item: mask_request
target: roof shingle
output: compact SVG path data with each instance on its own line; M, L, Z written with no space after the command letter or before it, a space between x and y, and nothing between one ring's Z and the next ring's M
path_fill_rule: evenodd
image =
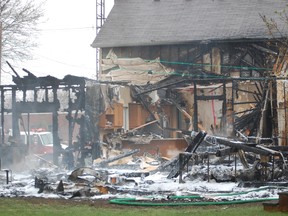
M269 18L274 18L278 22L278 27L286 33L288 32L288 28L279 18L275 11L282 11L288 4L287 0L188 0L162 0L158 1L150 0L115 0L114 6L96 38L92 44L92 47L110 47L155 45L187 43L199 41L215 41L245 39L263 39L271 37L260 15L264 15Z

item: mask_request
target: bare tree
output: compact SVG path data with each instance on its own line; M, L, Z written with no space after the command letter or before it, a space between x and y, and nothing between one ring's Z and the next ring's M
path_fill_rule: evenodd
M43 5L44 3L43 1L29 0L0 0L0 20L2 27L1 32L2 30L2 55L3 59L11 59L16 60L31 59L30 54L32 49L37 46L36 39L39 32L37 28L38 25L41 21L41 19L44 15Z
M275 11L276 16L277 20L275 18L271 18L267 17L264 15L260 15L260 16L266 25L269 33L273 39L274 41L273 45L277 48L278 54L275 60L275 63L273 69L276 75L280 75L282 71L286 71L288 68L288 38L287 31L283 30L288 28L288 14L287 10L288 8L288 4L286 9L285 7L282 11ZM269 41L269 45L273 44L271 43L273 42Z

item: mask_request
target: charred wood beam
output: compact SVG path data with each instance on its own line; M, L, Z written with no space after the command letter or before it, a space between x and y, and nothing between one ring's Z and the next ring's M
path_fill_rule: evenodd
M193 154L191 153L183 152L185 153L180 153L179 155L179 159L177 160L179 160L178 164L179 163L178 169L179 175L178 173L179 177L179 183L185 183L182 178L182 173L186 165L186 163L187 165L189 161ZM208 166L209 168L209 165ZM169 176L168 177L169 179Z
M178 160L172 162L174 162L175 163L173 168L167 177L169 179L174 178L178 176L179 176L180 172L186 165L189 161L192 156L192 154L196 152L197 149L204 139L207 134L206 132L202 131L200 131L195 137L192 141L188 146L185 151L185 153L193 153L191 154L190 154L184 159L180 165L179 158L178 156Z
M250 130L250 131L255 129L254 126L253 127L255 121L257 122L258 117L259 119L260 112L259 110L259 112L255 112L248 115L246 115L240 118L236 119L234 125L236 130L240 130L246 128ZM249 124L253 123L253 125L252 126Z
M242 164L245 168L248 168L249 166L247 162L246 155L245 157L245 152L242 150L238 150L238 152L235 148L227 147L226 148L218 150L217 149L216 156L217 157L222 157L230 155L233 153L238 153L238 155Z
M245 101L247 102L243 101L245 102L234 102L234 105L238 105L247 104L258 104L258 102L256 101Z
M52 126L53 144L53 163L56 165L58 165L60 153L61 148L59 135L58 132L59 125L58 118L58 112L59 108L54 105L54 109L52 113ZM54 88L53 91L53 103L58 104L60 108L60 104L58 99L57 98L57 88Z
M151 87L147 87L149 88L146 90L141 91L137 92L134 96L136 97L143 94L152 92L152 91L164 88L174 86L172 85L176 85L187 82L187 83L196 82L197 84L202 83L205 81L206 84L223 82L244 81L251 81L249 80L257 81L261 84L259 85L262 86L261 81L271 80L282 80L286 78L278 77L279 78L273 77L255 77L251 78L247 77L240 77L236 78L230 77L225 77L221 76L221 78L219 77L211 78L207 76L202 76L204 77L189 77L189 79L182 80L171 83L170 83L163 85L159 85L159 83L157 83ZM260 89L259 89L257 94L261 94L262 96Z
M237 130L248 129L250 130L254 128L250 128L253 126L249 125L253 122L254 122L254 118L252 117L248 117L250 118L240 119L235 121L235 129Z
M255 95L252 93L255 99L255 102L234 102L234 105L247 104L251 104L256 103L256 109L255 107L252 111L250 110L244 111L241 113L248 113L234 120L234 129L238 130L245 129L249 129L250 131L250 135L251 135L258 131L258 128L261 117L261 110L262 104L265 99L266 95L263 94L266 92L264 88L261 89L261 86L258 85L262 83L260 82L254 82L255 86L257 90ZM241 114L239 113L238 113L234 115L236 116L237 114ZM237 90L237 85L236 88ZM246 92L249 93L251 92Z
M261 68L265 68L267 67L264 63L263 59L266 59L266 56L262 53L264 52L260 52L260 51L253 48L253 50L250 49L249 52L250 55L253 59L253 64L255 65L259 65L257 66ZM269 69L265 70L267 69L263 69L261 70L257 70L258 74L259 72L261 76L265 76L264 73Z
M131 131L134 131L142 128L147 126L158 122L158 120L153 120L155 121L151 121L149 122L144 124L132 129Z
M13 71L17 78L21 78L17 72L16 71L7 60L6 62L12 71Z
M276 151L286 151L288 154L288 146L272 146L274 147L269 147L272 149Z
M225 83L223 83L223 84L210 90L209 93L214 92L216 90L225 86Z
M221 157L229 155L232 153L233 153L232 148L230 147L225 147L227 148L220 149L216 151L216 157Z
M153 119L154 120L152 121L157 120L154 114L150 109L149 106L143 97L143 95L139 95L139 98L142 104L149 113L150 115ZM160 123L158 122L157 123L160 127Z
M152 121L157 120L154 114L150 109L148 104L145 99L143 94L137 94L139 92L139 88L138 86L134 86L133 90L137 93L136 94L135 96L138 95L138 99L139 99L141 103L144 107L149 113L150 115L153 119ZM161 123L157 122L157 125L160 126L160 124Z
M77 94L77 98L75 102L76 103L72 103L71 95L69 90L69 112L70 112L74 109L77 111L74 114L74 118L73 116L74 121L72 121L71 126L71 133L72 135L75 127L76 120L78 116L78 112L81 110L85 109L85 85L81 85L83 86L80 86L79 93ZM71 112L69 115L72 117L72 116ZM72 141L71 139L71 143L72 145ZM72 87L70 86L69 86L70 88Z
M259 103L261 102L261 98L257 95L253 95L253 97L255 100L256 101Z
M266 61L267 57L267 53L262 52L252 47L251 46L251 50L250 48L249 51L253 57L253 62L258 65L260 65L260 67L264 68L268 67L267 68L272 67L272 64L271 66L267 66ZM262 74L265 72L267 71L263 69Z
M85 86L86 82L86 78L85 77L81 77L72 75L67 75L62 79L61 83L69 85L80 85Z
M275 51L262 46L256 44L252 44L253 47L261 51L262 52L263 52L274 55L278 55L278 52L275 52Z
M166 127L162 129L178 132L176 133L180 133L184 135L189 135L190 136L192 131L185 130L174 128L173 128Z
M136 149L129 151L125 153L115 156L115 157L104 160L99 163L100 166L104 165L108 165L107 164L121 159L132 155L137 153L140 152L140 149Z
M235 101L235 96L237 95L234 95L238 92L235 92L235 88L239 85L235 82L237 81L232 81L232 96L231 101L232 99L231 103L232 107L232 118L233 130L233 134L235 134L235 120L236 114L233 114L235 110L235 103L234 105Z
M264 89L264 83L263 82L259 82L259 84L262 90ZM265 79L264 81L265 81L269 79ZM256 84L257 84L257 83L256 82ZM256 87L257 87L257 86L256 85Z
M195 80L199 84L210 84L210 82L223 82L223 76L218 76L213 73L209 73L201 71L194 71L188 73L187 77L177 76L172 76L172 75L168 78L161 81L155 84L151 85L145 87L146 90L141 91L134 95L137 96L143 94L148 93L152 91L164 88L175 86L180 87L180 84L190 83ZM216 78L209 78L209 76L212 76ZM226 79L229 78L228 76Z
M32 73L26 69L24 67L22 70L27 73L29 78L36 79L37 79L37 76L36 76Z
M249 125L249 122L254 120L256 116L258 116L260 112L260 109L258 112L254 111L256 112L252 112L248 114L238 118L238 119L235 120L235 124L236 126L242 124L245 126L246 124L246 127L248 123Z
M165 100L169 102L170 102L175 105L178 110L187 118L191 120L192 118L192 117L189 113L185 112L187 111L185 110L181 107L180 106L176 101L171 98L167 99L163 99Z
M234 114L230 114L235 116L236 116L236 115L244 113L248 113L238 118L242 118L251 114L252 112L254 116L255 112L259 112L261 110L260 107L256 107L254 108L245 110L233 113Z
M253 92L251 91L238 88L237 87L236 91L239 91L252 94L255 95L262 96L262 94L258 93L255 91Z
M82 77L75 76L69 75L65 76L61 81L57 78L49 75L45 77L38 77L23 67L23 71L29 75L27 77L21 78L14 68L11 65L8 61L6 61L8 65L13 72L16 76L11 76L13 77L13 81L17 86L20 89L25 87L25 89L29 89L33 90L36 86L41 87L49 87L47 86L57 87L61 84L62 85L70 84L71 85L77 85L81 84L85 85L86 78Z
M256 145L256 147L261 149L264 150L268 151L269 152L273 155L277 155L278 154L279 156L280 152L269 148L262 145Z
M203 131L200 131L195 137L185 150L185 152L195 153L195 152L204 139L206 137L207 133Z
M71 91L69 90L68 95L68 113L66 117L66 118L68 121L68 145L71 146L72 146L73 128L74 129L72 126L73 126L72 121L73 120L72 117L72 111L71 106L72 102L71 97ZM70 86L68 86L69 89L72 87ZM78 111L77 109L76 113Z
M267 156L271 155L271 152L266 150L255 147L248 146L248 145L244 143L238 142L237 143L233 141L219 138L216 138L216 139L219 144L227 146L238 150L242 150L248 152L250 152L258 154L265 156Z
M226 129L227 119L227 102L226 87L226 82L223 82L223 96L222 111L221 129L222 131L225 127Z
M193 124L194 131L198 131L198 108L197 93L197 86L196 82L193 83L194 87L194 109Z
M232 71L234 68L235 67L232 67L234 65L240 64L239 63L244 56L246 56L247 52L247 50L240 55L235 58L233 62L232 60L229 64L229 65L233 65L231 67L230 69L229 67L228 73Z
M207 134L206 132L202 131L200 131L192 141L188 143L188 147L186 148L185 152L190 153L192 153L196 151L198 147L204 139ZM174 171L173 172L171 175L178 173L179 163L179 157L174 157L174 158L162 164L155 170L150 172L150 174L153 174L159 171L162 171L166 169L167 167L172 166L173 168L174 169L170 172Z
M194 51L190 50L189 50L187 54L188 54L187 57L187 62L197 62L198 59L199 61L200 56L202 59L202 56L206 53L210 51L211 47L211 45L210 47L207 43L207 45L203 47L204 46L197 47L196 52L193 50ZM195 55L188 59L188 55L192 55L194 53Z
M224 100L225 97L222 95L200 95L198 96L197 94L197 100Z
M259 84L256 82L255 81L255 86L259 94L263 95L263 89L264 87L262 83L260 81ZM259 88L261 87L261 89ZM260 87L259 86L260 84Z
M139 92L138 91L135 95L136 97L141 95L144 94L152 92L152 91L160 89L169 87L175 85L177 85L183 83L191 81L189 79L187 80L188 79L183 80L182 78L182 80L170 83L169 83L162 85L156 84L158 85L153 86L146 90Z
M263 88L262 91L260 91L257 89L258 92L255 91L255 94L252 96L256 97L255 96L257 97L257 101L260 102L262 101L263 97Z
M19 113L17 112L16 105L16 88L14 88L16 87L12 88L12 136L14 137L18 137L20 135L20 131L18 121Z
M257 68L259 67L251 63L244 59L241 59L241 62L248 66L249 68L250 66L249 70L254 70L260 72L264 70L261 68Z
M237 112L236 112L230 115L227 115L227 117L231 116L232 115L236 115L244 113L251 112L258 110L260 109L258 108L254 108L252 109L245 110Z
M255 127L256 125L258 126L257 137L261 137L264 135L262 134L263 132L264 123L263 119L264 117L262 116L265 116L268 105L270 99L269 98L269 94L270 90L269 85L270 87L270 82L266 81L265 84L265 86L263 90L262 100L260 105L261 107L261 114L259 116L258 122L255 122Z
M238 150L238 153L237 151L240 160L242 164L245 169L249 168L249 165L246 158L245 153L243 150ZM235 167L235 177L236 175L236 165ZM236 164L236 161L235 162Z

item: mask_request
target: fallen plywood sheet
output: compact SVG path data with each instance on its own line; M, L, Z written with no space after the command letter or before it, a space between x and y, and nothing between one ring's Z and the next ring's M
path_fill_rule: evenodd
M103 79L113 81L127 81L133 84L138 85L144 85L148 83L156 83L166 77L173 72L173 70L162 65L158 59L151 61L146 61L140 58L118 58L112 50L111 50L105 59L102 60L102 66L106 71L104 69L102 76Z

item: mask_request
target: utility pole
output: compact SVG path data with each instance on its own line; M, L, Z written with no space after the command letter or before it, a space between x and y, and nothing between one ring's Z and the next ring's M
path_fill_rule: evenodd
M0 20L0 86L2 83L2 23Z
M105 17L105 0L96 0L96 37L104 23L106 18ZM99 76L101 71L100 66L100 49L98 48L96 48L96 80L99 80Z

